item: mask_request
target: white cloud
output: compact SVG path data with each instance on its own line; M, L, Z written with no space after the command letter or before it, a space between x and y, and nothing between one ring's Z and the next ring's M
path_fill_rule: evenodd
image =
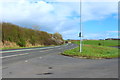
M78 3L73 3L75 2L69 3L65 2L65 3L60 2L57 0L55 1L59 3L48 3L44 1L31 1L31 2L28 0L2 0L2 14L0 12L0 16L1 14L2 16L2 20L6 22L10 22L14 24L20 25L24 27L25 26L30 27L35 25L40 26L40 29L46 31L54 33L55 32L59 32L64 35L62 36L67 39L68 38L78 38L79 29L80 25L80 16L79 18L80 12L80 4ZM106 18L110 15L115 14L117 14L117 3L99 3L95 2L91 3L87 2L88 3L82 3L82 17L84 22L94 20L101 20ZM92 36L96 36L98 35L94 35Z
M118 38L119 35L118 34L120 31L107 31L105 32L97 33L93 33L83 34L85 35L84 38L87 39L100 39L113 38Z
M88 34L83 34L85 35L84 38L87 39L97 39L101 38L101 34L97 33L90 33Z
M83 8L82 6L82 20L84 21L95 20L99 20L104 19L108 17L113 14L117 14L118 12L118 3L114 2L115 3L107 2L103 2L105 3L101 2L97 3L99 2L91 2L93 3L89 2L86 2L82 4Z
M55 2L81 2L79 1L86 2L118 2L120 0L46 0L44 1Z
M120 33L120 31L108 31L106 32L113 33Z

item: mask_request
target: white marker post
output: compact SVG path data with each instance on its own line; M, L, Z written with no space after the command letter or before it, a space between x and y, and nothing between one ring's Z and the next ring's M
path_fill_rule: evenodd
M81 18L82 14L82 0L80 0L80 31L79 35L80 39L80 54L82 51L82 16Z

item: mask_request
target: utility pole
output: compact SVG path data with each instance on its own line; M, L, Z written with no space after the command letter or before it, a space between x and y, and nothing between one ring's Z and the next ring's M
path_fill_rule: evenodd
M80 39L80 54L82 51L82 0L80 0L80 31L79 35Z

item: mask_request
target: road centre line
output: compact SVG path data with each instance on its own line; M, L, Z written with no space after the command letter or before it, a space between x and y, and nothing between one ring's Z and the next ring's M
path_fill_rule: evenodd
M13 52L24 51L33 50L46 49L58 47L61 47L59 46L55 46L53 47L46 47L40 48L34 49L36 48L32 49L26 49L16 50L4 51L0 51L0 53L4 53ZM69 45L67 44L65 45L63 46L65 46Z
M53 47L48 47L44 48L34 49L28 49L18 50L6 51L0 51L0 53L4 53L13 52L24 51L35 50L44 49L55 48Z
M54 46L57 47L61 47L59 46Z
M40 52L44 52L49 51L54 49L48 49L50 50L38 51Z
M1 57L0 58L5 58L18 56L30 54L28 53L22 53L24 54L19 54L7 56ZM52 50L54 49L50 49L48 50L40 51L38 52L43 52ZM59 46L54 46L57 47L61 47ZM61 49L63 48L59 48L57 49ZM50 46L49 48L51 48ZM30 48L29 50L31 50ZM35 50L36 50L36 49L35 48Z
M7 56L3 57L0 57L1 58L5 58L18 56L22 55L26 55L30 53L23 53L25 54L20 54Z
M21 54L13 55L2 57L0 57L1 58L5 58L18 56L30 54L28 53L25 53ZM42 52L49 51L49 50L54 50L52 49L47 50L41 51L39 52Z

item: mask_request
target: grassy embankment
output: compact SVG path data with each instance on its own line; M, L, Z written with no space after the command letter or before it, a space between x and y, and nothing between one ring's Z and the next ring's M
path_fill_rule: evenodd
M83 41L83 49L81 54L79 51L79 47L78 47L74 49L63 51L65 52L61 54L68 56L83 58L92 59L100 59L105 58L106 59L113 58L117 58L118 56L118 49L116 48L108 47L111 46L118 46L118 41L116 40L85 40L87 41ZM72 42L79 45L79 41L74 41Z
M22 48L37 47L53 46L54 45L62 45L64 42L63 38L62 40L62 35L58 33L57 32L53 34L43 31L37 30L39 29L34 29L22 27L14 24L9 23L3 23L5 22L0 23L0 25L3 25L1 26L0 27L0 32L2 32L1 38L3 39L0 39L0 49L11 49Z

